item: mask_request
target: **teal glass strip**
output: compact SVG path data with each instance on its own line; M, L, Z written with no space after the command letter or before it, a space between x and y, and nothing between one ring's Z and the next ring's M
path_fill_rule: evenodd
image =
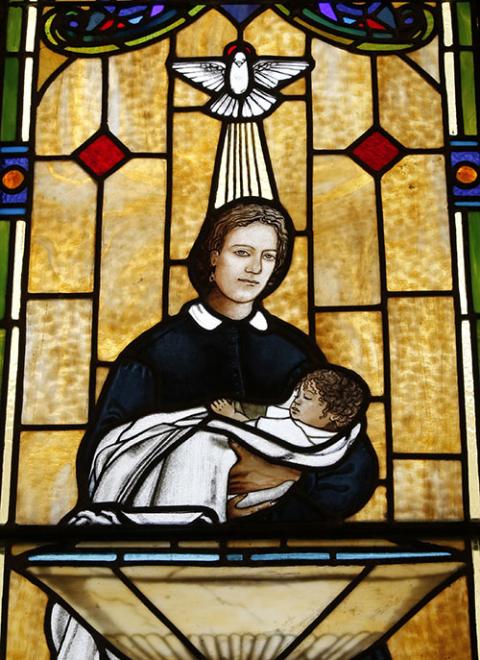
M21 43L22 23L22 15L23 11L21 7L15 6L11 6L8 11L6 44L6 48L8 52L19 52Z
M8 275L9 255L10 223L3 220L0 224L0 319L4 318L6 309L6 305L7 291L6 291Z
M474 66L474 57L472 51L461 51L460 56L461 86L462 94L462 106L464 126L464 133L467 135L477 135L477 123L476 108Z
M17 58L11 57L5 58L4 73L3 95L1 119L0 138L3 141L13 141L16 139L17 131L18 90L19 82L19 62Z
M470 255L471 283L474 312L480 313L480 212L470 212L468 216L469 247Z
M460 46L472 46L472 32L471 13L470 2L457 2L456 8L457 14L458 34Z

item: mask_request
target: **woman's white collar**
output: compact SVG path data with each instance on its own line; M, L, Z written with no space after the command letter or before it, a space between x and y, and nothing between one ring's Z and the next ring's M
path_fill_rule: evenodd
M222 319L215 316L208 311L202 303L194 303L189 307L188 312L192 317L196 323L206 330L213 330L222 324ZM257 311L255 315L250 319L249 323L256 329L260 331L266 331L268 327L267 319L261 311Z

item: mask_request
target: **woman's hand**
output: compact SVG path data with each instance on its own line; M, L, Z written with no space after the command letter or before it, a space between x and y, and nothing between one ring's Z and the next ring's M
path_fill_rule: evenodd
M237 506L248 494L239 494L228 500L227 505L227 516L228 520L233 520L239 518L248 516L271 507L275 504L275 502L269 501L247 507L239 507Z
M236 411L233 401L225 399L217 399L211 403L211 407L212 411L219 415L231 418L235 415Z
M274 464L251 452L235 441L229 441L230 446L234 451L237 457L237 461L230 470L228 490L229 494L245 494L254 491L275 487L287 481L296 481L300 478L301 474L299 470L283 465Z

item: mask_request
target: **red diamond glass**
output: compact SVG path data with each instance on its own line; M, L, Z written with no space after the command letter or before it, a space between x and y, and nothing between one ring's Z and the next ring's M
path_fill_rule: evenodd
M375 131L369 135L356 146L353 153L360 161L372 170L377 172L384 169L388 165L400 154L399 150L388 137L382 133Z
M126 153L107 135L100 135L83 149L78 153L78 157L89 170L98 176L107 174L122 161L126 158Z

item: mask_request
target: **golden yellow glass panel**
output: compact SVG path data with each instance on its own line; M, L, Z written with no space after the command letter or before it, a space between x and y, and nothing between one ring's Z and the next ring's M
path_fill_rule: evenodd
M175 638L156 616L150 612L112 572L109 568L97 567L30 567L29 572L71 604L80 615L128 657L138 660L151 660L151 655L140 653L135 639L148 636L160 638L165 637L173 647L182 650L183 646L178 640L175 644ZM156 657L165 658L161 653L163 649L159 646ZM172 652L172 659L176 657Z
M147 58L146 51L139 49L109 59L109 101L108 108L110 129L132 152L166 152L166 105L168 85L168 76L165 64L169 49L168 39L149 46Z
M348 519L350 521L364 521L362 522L371 521L385 521L387 517L387 509L386 488L380 485L375 491L369 501L359 512Z
M408 64L396 56L378 57L378 81L380 112L380 121L383 128L399 141L407 148L433 148L442 146L444 142L443 127L442 105L440 92L432 86Z
M314 160L313 185L314 205L313 209L315 304L319 306L359 305L380 303L380 286L375 189L372 177L345 155L316 156Z
M102 244L100 300L98 339L98 358L107 361L114 360L125 346L137 336L160 320L162 297L162 276L165 206L165 161L160 159L133 159L107 179L105 186Z
M26 424L77 424L85 423L88 417L92 306L89 300L68 300L55 299L51 300L32 300L27 303L27 331L22 422Z
M37 89L39 90L41 87L54 72L67 61L67 57L56 52L45 46L44 44L40 43L39 53L37 81Z
M282 88L282 94L287 95L304 95L306 92L306 88L305 77L302 77L290 84Z
M220 122L201 113L194 112L190 113L177 113L174 119L173 148L173 188L172 211L171 258L186 258L195 240L205 218L210 192L211 180L220 131Z
M44 593L25 578L11 571L9 581L8 600L7 647L6 657L10 660L50 660L50 652L47 645L43 626L47 597Z
M105 367L98 367L96 370L96 401L99 397L106 379L110 370L109 368Z
M66 161L36 162L34 178L34 194L31 235L29 279L29 290L33 292L87 292L92 290L93 286L96 204L97 185L76 163ZM76 200L73 209L71 200Z
M373 111L370 58L353 54L315 38L312 42L312 55L316 64L312 74L313 128L313 141L315 149L341 149L347 147L371 127L373 120Z
M255 48L258 55L266 56L273 55L279 55L300 56L305 54L305 36L303 32L286 23L284 19L269 9L261 14L246 26L244 33L244 39L252 44Z
M214 56L218 57L223 55L224 48L228 43L236 40L237 36L237 32L233 24L223 15L215 10L210 10L204 14L192 24L178 32L176 39L176 56L183 57Z
M264 123L266 136L280 200L291 216L296 228L300 230L305 229L306 223L306 112L305 103L300 101L284 102Z
M77 498L75 463L78 449L84 431L30 431L21 433L16 504L16 524L55 524L75 506Z
M388 641L388 646L393 658L422 658L422 660L437 660L441 658L456 658L466 660L471 657L468 609L468 595L466 579L462 577L437 596L425 606L395 634Z
M379 463L379 479L386 478L386 440L385 417L385 408L383 403L374 402L369 405L367 412L367 432L377 455Z
M387 285L390 290L422 290L451 289L452 285L451 272L451 252L447 206L444 157L440 155L413 155L405 158L382 178L382 198L384 215L385 245L387 265Z
M64 71L57 76L45 93L38 107L36 118L36 150L38 154L56 155L69 154L78 147L99 128L101 115L102 78L101 63L99 59L80 58L76 60Z
M460 452L459 408L457 382L454 309L452 299L439 297L421 298L400 298L390 299L388 305L390 336L392 425L393 431L393 447L396 452Z
M174 106L179 107L202 106L209 101L211 96L197 89L191 85L181 80L178 77L174 79Z
M280 651L298 634L340 593L361 570L362 566L318 567L312 566L214 567L193 567L135 566L121 568L122 572L174 623L191 639L194 635L201 639L226 635L264 635L281 634Z
M462 480L461 465L459 461L447 460L399 460L394 460L394 492L395 496L394 509L396 520L434 520L438 521L447 520L458 520L463 518L462 489Z
M309 330L308 325L308 275L307 271L308 257L308 246L306 237L297 237L295 240L293 256L291 266L286 278L277 290L265 300L265 306L271 313L292 324L307 334Z
M427 45L427 46L411 52L407 54L407 57L415 62L435 80L438 82L440 81L439 64L439 49L438 36Z
M320 658L352 658L369 648L403 616L407 613L427 594L461 567L461 564L412 564L377 566L320 624L288 657L297 660L316 660ZM409 657L402 654L399 659ZM335 653L341 650L341 655Z
M190 282L188 275L187 268L184 266L173 266L170 268L169 307L169 314L173 315L179 312L182 306L187 302L198 297L197 293Z
M364 378L370 388L372 395L383 395L383 350L381 312L337 312L333 313L323 312L316 315L316 338L318 344L330 362L352 369Z

